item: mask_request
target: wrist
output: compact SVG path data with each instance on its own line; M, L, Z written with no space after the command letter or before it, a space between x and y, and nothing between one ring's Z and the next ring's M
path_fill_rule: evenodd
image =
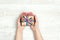
M33 29L33 33L35 31L37 31L37 27L34 27Z
M37 28L34 28L33 32L35 32L39 31L39 28L35 27Z
M17 31L21 33L24 31L20 28L17 28Z

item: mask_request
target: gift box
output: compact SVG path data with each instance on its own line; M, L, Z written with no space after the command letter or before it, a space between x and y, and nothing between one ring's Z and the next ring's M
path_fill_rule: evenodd
M34 25L34 19L35 21L34 16L22 16L21 20L20 21L21 25L24 26L29 26Z

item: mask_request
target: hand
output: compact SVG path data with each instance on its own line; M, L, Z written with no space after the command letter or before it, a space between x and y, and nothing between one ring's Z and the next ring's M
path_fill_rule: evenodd
M20 20L23 15L26 15L26 13L22 13L19 17L17 22L18 28L19 31L22 32L24 28L25 27L20 24Z
M18 25L16 32L16 40L23 40L23 38L22 38L24 26L23 27L20 23L20 20L23 15L25 15L25 13L22 13L19 17L17 21L17 27Z
M37 28L38 30L39 25L37 17L35 15L35 19L36 21L34 25L35 26L30 26L32 30L32 31L36 31Z
M27 14L29 15L32 16L30 15L34 16L36 21L34 26L32 25L29 27L33 30L31 31L36 31L34 30L38 29L38 25L39 25L37 16L31 13Z

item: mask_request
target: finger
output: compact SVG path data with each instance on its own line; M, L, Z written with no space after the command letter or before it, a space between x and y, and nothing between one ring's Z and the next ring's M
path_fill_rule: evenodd
M35 15L31 12L30 12L26 15L30 16L34 16Z
M18 18L17 22L18 24L19 25L20 25L20 21L22 13Z
M18 22L17 20L18 25L20 25L20 18L18 18Z
M22 12L20 16L26 16L27 15L26 12Z

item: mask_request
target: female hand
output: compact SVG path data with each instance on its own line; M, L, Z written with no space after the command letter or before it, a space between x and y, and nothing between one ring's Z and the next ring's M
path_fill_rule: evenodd
M39 25L37 16L32 13L27 14L30 16L34 16L35 18L35 24L30 26L30 28L33 30L31 31L35 31L37 29L38 25Z
M31 13L28 15L32 15L35 16L35 21L36 19L35 24L36 25L31 25L30 27L32 30L34 35L34 39L37 40L43 40L40 30L38 27L39 27L38 19L37 16Z
M20 20L23 15L27 15L24 13L22 13L19 17L17 21L17 25L18 27L17 26L16 36L16 40L23 40L23 33L24 25L23 27L20 23Z
M22 32L24 28L25 27L21 25L20 20L22 16L26 15L26 13L22 13L19 17L17 22L18 28L18 30Z

